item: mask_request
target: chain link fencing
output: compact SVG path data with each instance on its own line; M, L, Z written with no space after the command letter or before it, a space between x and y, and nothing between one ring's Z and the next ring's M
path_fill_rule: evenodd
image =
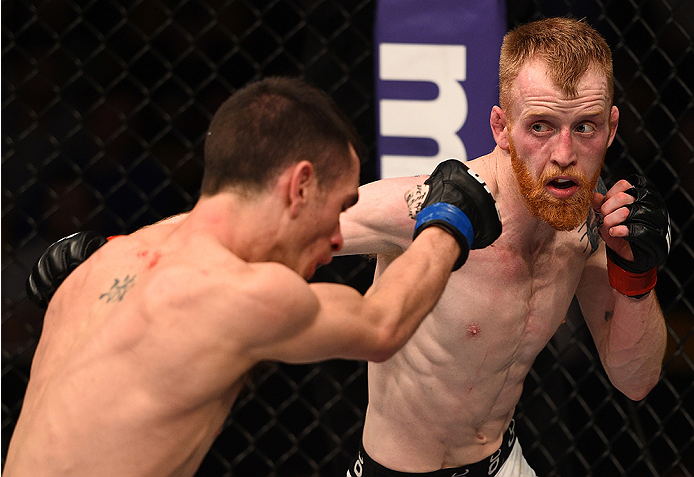
M2 461L21 406L43 314L27 300L23 284L34 261L50 243L77 230L94 229L109 235L125 233L193 206L202 172L201 146L207 125L220 102L251 79L275 74L300 75L331 94L352 119L370 151L362 168L362 183L376 179L372 36L375 0L4 0L2 10ZM672 221L672 250L656 287L667 321L669 341L661 381L645 400L632 402L610 386L588 332L575 308L533 366L517 411L517 431L528 460L541 476L694 476L694 199L694 3L689 0L508 1L508 27L544 16L568 15L586 19L606 37L614 52L616 103L622 112L617 137L608 154L604 177L608 185L634 171L651 177L666 198ZM198 476L343 476L359 445L366 400L366 363L335 360L316 365L294 366L267 364L235 405L225 427L200 468ZM373 264L360 257L342 257L320 270L315 280L343 282L365 292L372 280Z

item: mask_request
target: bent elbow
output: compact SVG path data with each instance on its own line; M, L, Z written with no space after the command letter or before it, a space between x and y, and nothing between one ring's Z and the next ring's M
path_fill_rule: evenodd
M650 391L650 389L645 391L642 389L638 389L640 390L633 390L623 391L623 394L628 398L633 401L637 402L642 400L647 396Z
M403 335L401 331L396 328L385 326L378 330L375 342L369 361L378 362L386 361L401 349L407 341L408 336Z
M659 381L659 376L655 376L654 378L647 378L638 381L629 386L623 386L620 390L624 395L633 401L640 401L644 399L657 384Z

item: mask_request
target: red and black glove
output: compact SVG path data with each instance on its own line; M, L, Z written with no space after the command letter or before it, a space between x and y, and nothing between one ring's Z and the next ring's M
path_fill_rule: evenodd
M629 210L629 214L623 224L627 226L629 232L625 239L629 242L634 258L633 262L624 259L607 246L607 262L610 285L619 292L630 297L639 298L649 293L655 286L657 279L657 270L660 265L664 264L670 249L670 224L668 212L664 200L651 181L640 175L629 175L626 180L633 186L625 192L635 198L634 202L626 206Z
M26 289L28 297L35 305L43 309L47 308L48 303L57 289L66 277L107 241L106 237L93 231L77 232L61 239L49 246L39 258L35 264L26 282Z

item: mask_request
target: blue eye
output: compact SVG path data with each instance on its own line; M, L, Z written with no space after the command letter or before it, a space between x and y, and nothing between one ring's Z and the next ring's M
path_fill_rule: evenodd
M595 131L595 127L589 124L580 124L576 129L577 132L582 133L590 133L594 131Z

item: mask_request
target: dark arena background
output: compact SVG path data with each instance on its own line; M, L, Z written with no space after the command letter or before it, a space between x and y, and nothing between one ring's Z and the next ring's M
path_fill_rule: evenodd
M376 0L122 0L2 0L2 463L20 408L44 314L27 300L23 284L36 258L53 241L79 230L93 229L108 235L125 233L191 207L197 196L202 167L201 147L208 122L221 101L248 81L267 75L300 75L331 94L354 122L369 149L362 173L362 184L377 179L373 39ZM656 287L667 320L669 341L661 381L644 401L632 402L610 386L583 321L575 310L539 357L527 379L517 414L517 431L528 461L540 476L693 476L694 472L694 106L694 3L690 0L539 1L508 1L507 27L546 16L584 17L605 36L614 53L616 103L622 112L617 137L608 154L604 175L607 186L635 171L651 178L666 198L672 221L672 250ZM198 472L198 476L343 476L357 450L367 400L365 363L337 361L305 366L267 365L236 403L226 425ZM344 257L319 270L316 280L348 283L363 292L370 285L374 265L362 257Z

